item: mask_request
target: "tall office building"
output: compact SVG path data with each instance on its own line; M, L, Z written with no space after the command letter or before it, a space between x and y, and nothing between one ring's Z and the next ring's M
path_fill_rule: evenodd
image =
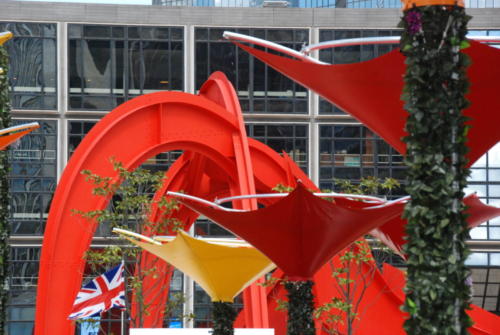
M9 315L9 335L32 334L35 298L41 244L52 195L66 163L81 140L97 121L118 105L139 95L164 90L172 90L196 93L211 72L222 71L231 80L239 96L249 136L260 140L279 152L285 150L320 188L333 188L333 178L347 178L355 182L366 176L393 177L404 183L405 171L401 157L375 134L313 93L276 72L222 38L222 31L227 30L259 37L297 49L306 44L345 38L398 35L396 26L401 14L398 1L386 0L293 0L285 8L267 8L248 1L216 0L173 0L153 1L154 6L30 2L5 0L0 3L0 31L11 30L16 37L6 44L11 58L12 112L15 122L38 121L42 126L11 148L11 266ZM500 313L500 219L495 219L472 230L470 243L474 251L468 262L474 270L474 303L495 313ZM498 144L473 167L469 188L490 204L500 206L500 145ZM477 1L470 0L468 12L474 17L469 25L472 34L500 36L500 0ZM194 310L195 320L183 322L185 327L209 326L209 300L197 286L177 272L172 283L173 292L191 291L186 308ZM313 55L336 64L364 61L388 52L393 45L347 46ZM177 157L179 153L165 153L149 159L148 165L161 169ZM216 235L225 234L216 226L201 221L198 228L207 234ZM98 229L92 245L96 248L106 245L106 232ZM404 194L401 188L393 196ZM338 9L321 7L348 7Z

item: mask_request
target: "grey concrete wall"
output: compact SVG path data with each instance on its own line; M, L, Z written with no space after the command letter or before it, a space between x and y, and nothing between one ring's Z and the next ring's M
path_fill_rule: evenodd
M14 1L8 0L1 0L0 5L0 20L71 22L76 23L91 23L165 25L239 26L262 27L321 27L344 28L394 28L399 20L402 12L398 9L329 9L273 8L220 8L141 6L135 5L112 5ZM471 28L500 28L500 8L472 9L467 11L474 17L470 25Z

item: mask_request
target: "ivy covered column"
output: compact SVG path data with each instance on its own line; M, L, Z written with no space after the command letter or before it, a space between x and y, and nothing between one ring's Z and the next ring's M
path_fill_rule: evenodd
M217 301L212 302L213 310L213 335L234 335L234 321L236 318L237 314L233 306L233 303L229 302Z
M8 176L9 171L8 154L8 149L0 151L0 334L7 333L6 325L8 289L8 270L9 248L8 241L10 233L10 228L8 220L9 216L9 199ZM7 74L8 68L8 56L6 51L2 44L13 35L10 34L6 37L4 33L0 38L0 129L11 126L10 111L10 104L8 80Z
M312 292L312 288L315 283L311 280L304 281L301 280L297 281L289 281L284 284L287 291L288 303L287 335L313 335L316 333L313 320L314 304L314 296Z
M403 97L408 115L406 129L409 134L405 139L407 145L408 191L411 198L404 215L408 220L407 230L408 240L405 250L408 257L408 279L406 289L407 296L404 308L410 315L404 326L407 334L447 334L451 335L468 334L467 328L472 324L466 313L470 296L470 288L467 284L469 272L464 263L469 252L465 242L469 235L462 200L464 195L463 191L469 171L466 167L466 139L467 129L462 111L469 105L464 96L469 88L466 70L470 60L460 50L468 46L465 36L469 19L462 5L444 0L415 0L417 3L407 3L400 25L404 30L401 41L401 49L406 58L407 67Z

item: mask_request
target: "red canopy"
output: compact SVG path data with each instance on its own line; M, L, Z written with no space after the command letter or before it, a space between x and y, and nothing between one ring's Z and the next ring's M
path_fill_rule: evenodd
M407 116L400 98L403 87L403 75L405 71L404 56L397 50L371 60L354 64L324 65L300 61L268 53L251 47L236 43L242 48L276 70L317 93L357 119L380 136L398 151L404 154L407 146L400 139L406 135L404 128ZM500 140L500 133L497 128L500 123L500 100L496 96L500 90L500 54L500 50L470 40L471 46L463 51L471 57L472 63L467 72L471 83L470 92L467 97L471 101L471 105L464 114L472 119L468 122L472 127L468 135L468 145L470 149L468 156L471 165Z
M178 199L192 209L218 223L251 244L267 256L293 280L302 280L311 279L315 272L338 252L373 229L400 215L405 202L395 202L382 206L375 206L368 208L356 208L352 206L344 206L319 198L307 190L302 184L298 183L297 188L286 197L267 207L253 211L245 212L231 212L213 208L195 201L182 198Z
M370 234L377 238L400 255L404 256L402 252L402 247L406 242L405 237L406 235L405 230L406 220L401 218L402 214L402 213L381 226L373 230ZM500 216L500 208L484 204L476 194L470 194L464 198L464 203L467 208L466 213L468 214L467 221L469 228L475 227L483 223L496 217ZM357 208L367 208L376 204L368 202L359 201L353 202L344 198L337 198L336 200L337 204L345 206L353 206Z
M474 194L472 194L464 198L464 204L468 207L466 213L468 214L467 221L469 227L475 227L483 223L496 217L500 216L500 208L487 205L481 202L478 196ZM401 251L404 244L406 244L405 235L406 237L405 228L407 221L401 218L401 216L397 216L382 226L377 228L382 237L376 231L373 235L380 239L385 243L385 239L389 240L388 246L395 249L394 251L402 255Z

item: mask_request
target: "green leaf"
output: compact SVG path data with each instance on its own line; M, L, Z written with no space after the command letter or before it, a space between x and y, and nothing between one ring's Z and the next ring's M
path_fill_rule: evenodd
M463 40L460 44L460 49L462 50L470 47L470 42L467 40Z

